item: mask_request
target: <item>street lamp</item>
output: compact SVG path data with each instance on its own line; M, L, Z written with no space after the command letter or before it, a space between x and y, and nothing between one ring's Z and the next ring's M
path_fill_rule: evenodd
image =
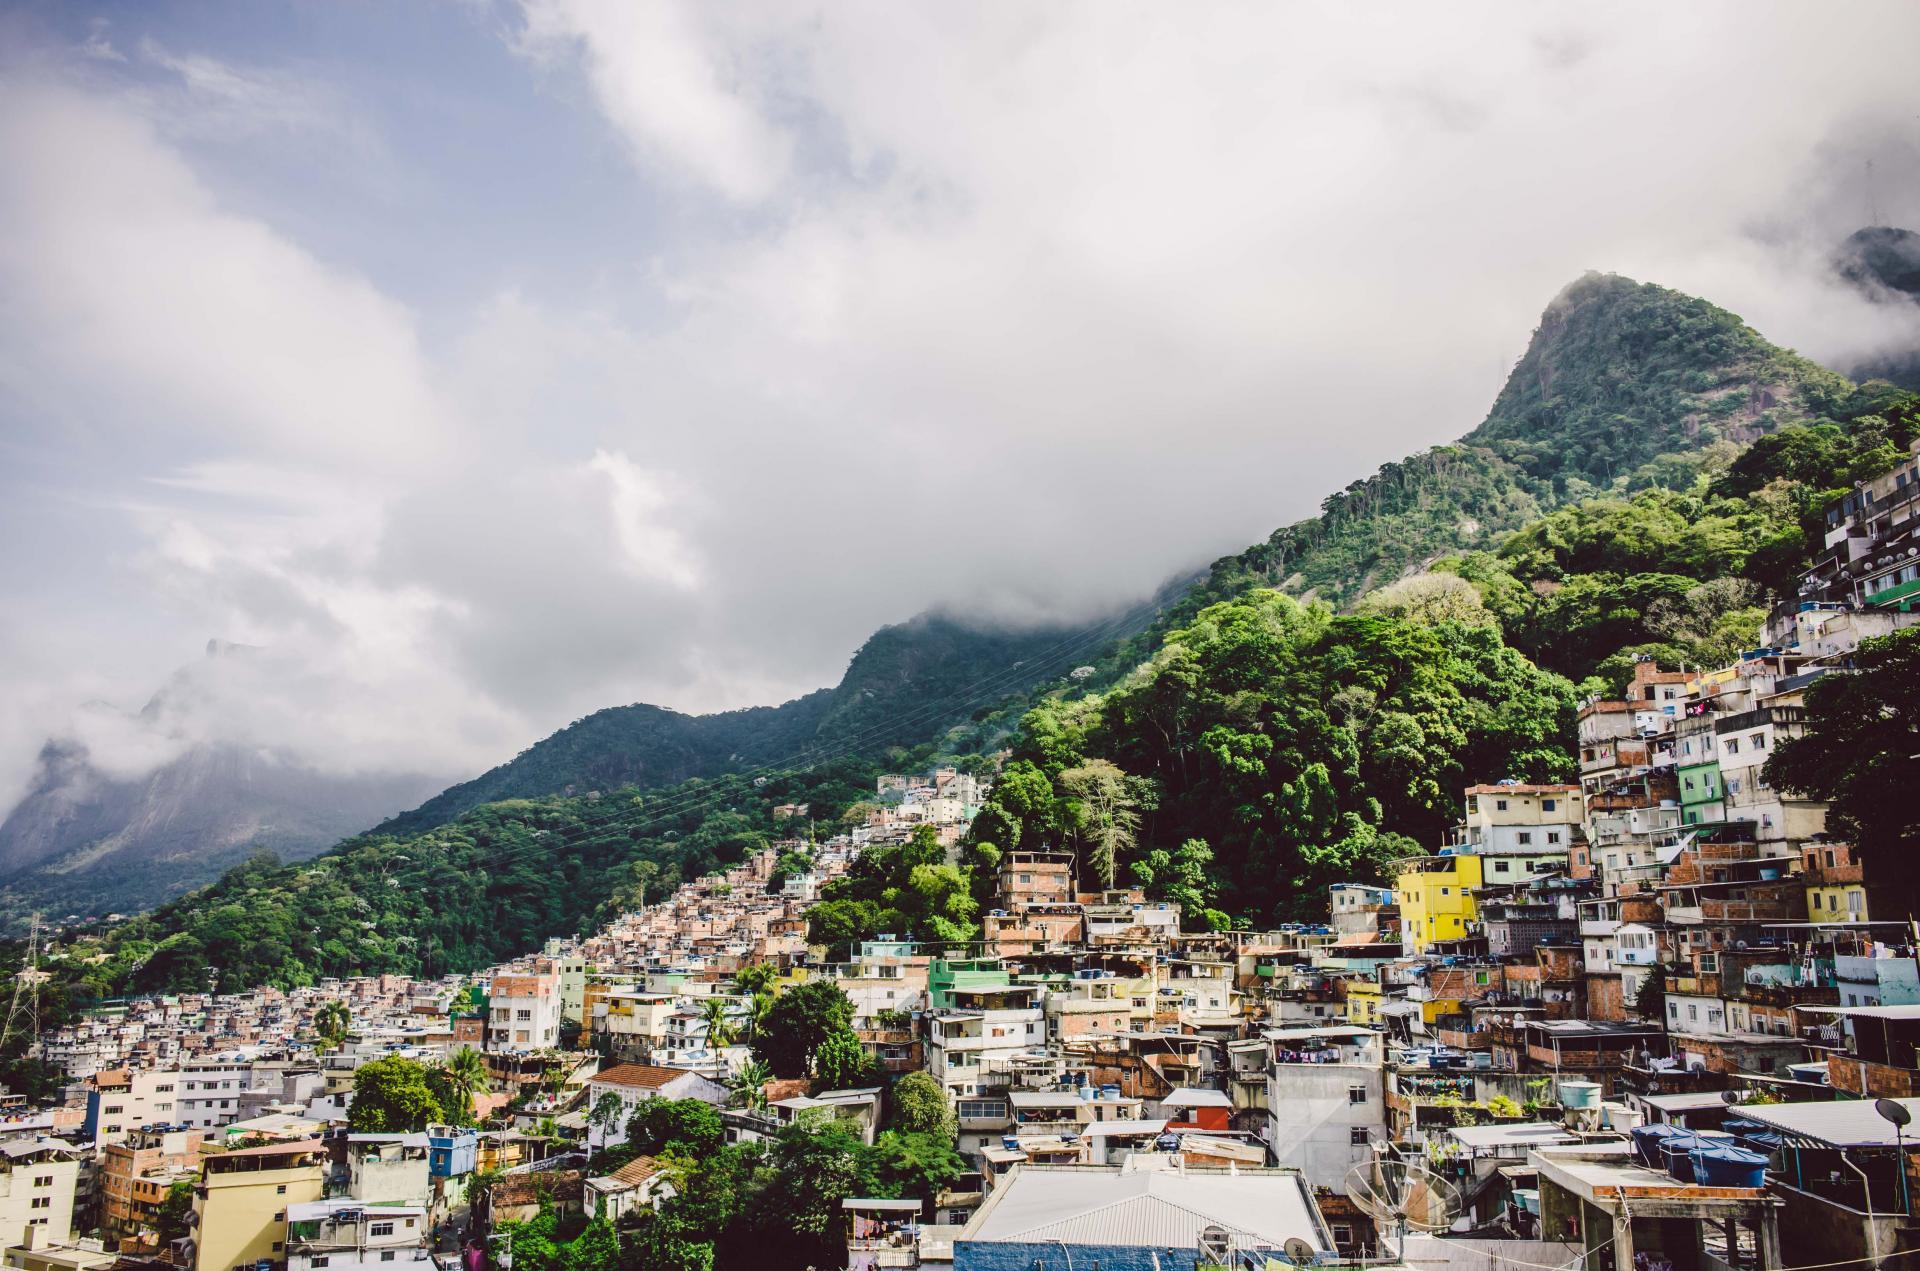
M1912 1112L1903 1104L1891 1098L1880 1098L1875 1101L1874 1107L1878 1115L1893 1125L1896 1136L1896 1166L1899 1175L1903 1204L1903 1211L1911 1217L1911 1204L1908 1185L1903 1139L1903 1129L1912 1119Z

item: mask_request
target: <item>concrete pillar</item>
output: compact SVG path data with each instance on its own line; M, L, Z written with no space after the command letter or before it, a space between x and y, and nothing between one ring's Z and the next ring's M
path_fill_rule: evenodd
M1631 1216L1623 1211L1613 1217L1613 1236L1610 1250L1613 1254L1613 1264L1617 1271L1634 1271L1634 1249Z
M1778 1226L1778 1209L1770 1205L1763 1209L1755 1224L1757 1236L1759 1261L1759 1271L1777 1271L1785 1265L1780 1252Z

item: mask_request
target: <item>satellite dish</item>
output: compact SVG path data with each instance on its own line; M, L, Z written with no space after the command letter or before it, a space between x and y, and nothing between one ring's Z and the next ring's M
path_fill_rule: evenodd
M1287 1260L1298 1266L1307 1266L1313 1263L1317 1255L1316 1251L1310 1243L1299 1237L1290 1237L1284 1242L1283 1250Z
M1875 1109L1879 1116L1897 1127L1904 1127L1912 1121L1912 1113L1906 1106L1893 1099L1881 1098L1875 1101Z
M1451 1183L1431 1171L1423 1162L1409 1162L1383 1157L1352 1166L1345 1181L1348 1197L1375 1222L1377 1230L1395 1232L1403 1249L1406 1232L1436 1233L1448 1230L1462 1209L1459 1193Z
M1720 1097L1723 1103L1732 1106L1740 1104L1744 1098L1744 1092L1736 1089L1728 1089L1720 1093Z

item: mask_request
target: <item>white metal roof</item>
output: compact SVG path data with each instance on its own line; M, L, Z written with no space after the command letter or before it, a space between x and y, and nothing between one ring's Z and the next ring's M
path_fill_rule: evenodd
M1765 1105L1743 1104L1732 1110L1739 1117L1775 1128L1786 1134L1836 1147L1891 1146L1896 1144L1895 1126L1877 1114L1874 1101L1864 1099ZM1920 1097L1894 1100L1911 1112L1920 1115ZM1920 1142L1920 1133L1910 1133L1916 1127L1908 1127L1900 1136Z
M1171 1092L1160 1102L1167 1107L1233 1107L1230 1099L1224 1092L1202 1088L1181 1088Z
M1221 1226L1247 1243L1279 1247L1296 1236L1320 1251L1329 1248L1304 1178L1296 1172L1278 1170L1200 1171L1152 1170L1127 1173L1111 1167L1022 1168L1003 1181L959 1237L959 1242L1059 1242L1097 1246L1194 1248L1207 1227Z

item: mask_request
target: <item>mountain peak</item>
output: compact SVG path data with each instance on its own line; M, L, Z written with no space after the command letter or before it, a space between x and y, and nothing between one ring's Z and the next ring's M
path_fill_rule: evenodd
M1833 266L1837 273L1876 300L1903 298L1920 302L1920 233L1894 226L1872 226L1857 230L1846 239L1834 253Z
M1490 447L1537 479L1606 486L1666 453L1697 449L1718 440L1748 441L1789 420L1828 414L1852 389L1844 378L1771 343L1736 315L1697 297L1615 274L1588 272L1555 295L1486 420L1462 441Z

